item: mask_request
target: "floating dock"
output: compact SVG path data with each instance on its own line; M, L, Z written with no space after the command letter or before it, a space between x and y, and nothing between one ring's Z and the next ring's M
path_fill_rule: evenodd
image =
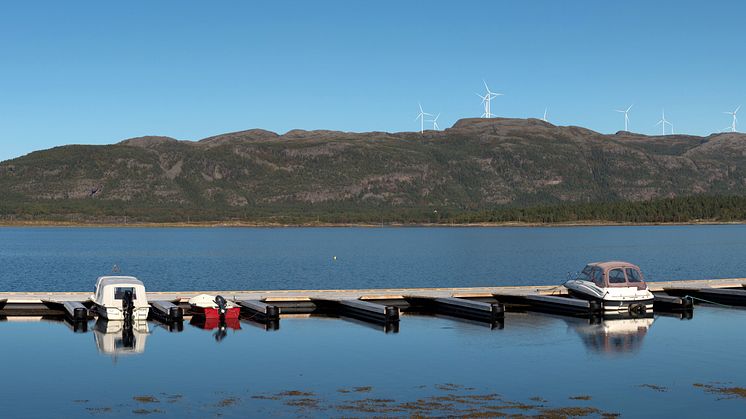
M190 316L188 300L199 294L220 295L242 307L242 318L271 325L267 330L275 330L282 314L326 314L352 318L363 322L387 325L387 330L397 330L401 312L423 312L488 323L502 322L505 311L524 310L550 311L568 315L590 317L603 314L599 304L569 297L564 286L512 286L490 287L323 290L221 291L148 292L152 318L165 323L179 322ZM691 311L695 303L713 303L734 306L746 306L746 278L650 282L648 286L655 296L655 312ZM91 316L90 292L6 292L0 294L0 316L64 316L75 322L87 321Z

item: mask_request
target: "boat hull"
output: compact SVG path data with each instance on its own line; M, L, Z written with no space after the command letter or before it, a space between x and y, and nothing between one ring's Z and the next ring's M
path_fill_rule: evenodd
M642 311L653 312L654 298L628 299L621 300L612 298L603 298L576 290L568 289L570 295L576 298L591 301L596 301L602 304L604 312L611 313L637 311Z
M100 305L96 305L96 311L100 317L108 320L117 321L124 321L124 310L114 307L105 307ZM133 321L146 321L148 317L149 311L149 307L137 307L133 309L132 317Z
M208 319L220 319L220 314L218 308L206 307L192 306L192 311L194 315L202 316ZM225 319L239 319L241 310L240 307L231 307L226 309Z

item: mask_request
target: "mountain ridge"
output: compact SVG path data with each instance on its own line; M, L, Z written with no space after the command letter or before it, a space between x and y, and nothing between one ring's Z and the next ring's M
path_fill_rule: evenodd
M649 136L626 132L605 135L582 127L554 125L538 119L472 118L460 120L444 131L355 133L323 130L293 130L283 134L256 129L221 134L194 141L161 136L136 137L108 145L69 145L36 152L0 163L0 213L26 214L38 210L43 217L77 214L93 217L97 214L126 213L188 213L209 218L275 216L290 214L387 214L442 211L469 213L504 207L644 201L701 195L746 196L746 134L724 133L701 137L685 135Z

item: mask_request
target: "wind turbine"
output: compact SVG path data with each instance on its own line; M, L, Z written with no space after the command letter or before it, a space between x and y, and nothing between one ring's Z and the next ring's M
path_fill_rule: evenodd
M484 80L483 81L486 90L486 94L484 96L477 93L475 94L482 99L482 103L484 104L484 108L485 110L481 117L484 118L491 118L494 116L491 112L490 107L490 103L492 99L498 96L502 96L504 94L491 92L488 86Z
M548 122L547 117L548 108L545 107L544 115L543 116L542 121L547 122Z
M731 132L737 132L737 118L736 114L740 109L741 105L737 105L739 106L732 112L722 112L726 114L732 115L732 123L730 127ZM727 131L728 127L726 127Z
M616 110L616 112L624 113L625 131L628 131L628 127L629 119L628 114L631 109L633 106L634 105L630 105L626 110Z
M439 125L438 127L437 121L440 115L440 113L432 119L426 121L428 122L432 122L433 124L433 130L439 130Z
M663 108L662 115L662 119L658 121L655 126L660 125L662 126L662 135L665 136L665 130L666 124L670 125L671 127L671 134L673 134L673 126L670 122L665 119L665 111Z
M424 112L422 108L421 103L418 103L419 107L419 113L415 119L415 121L420 118L421 124L421 134L425 133L424 132L424 116L432 116L432 114L426 113Z

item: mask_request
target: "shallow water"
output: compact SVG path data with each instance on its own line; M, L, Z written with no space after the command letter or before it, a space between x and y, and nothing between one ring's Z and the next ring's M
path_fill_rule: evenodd
M433 287L551 284L558 283L590 261L620 259L639 264L650 280L698 279L746 276L746 226L742 225L709 226L562 227L546 228L126 228L0 228L0 291L91 291L96 277L110 272L117 264L123 273L138 276L150 290L199 290Z
M698 305L692 320L660 316L647 319L608 320L593 325L587 320L533 313L507 313L503 329L440 317L403 315L398 333L384 333L383 329L337 318L282 318L279 330L268 331L246 322L217 342L213 330L203 330L185 323L183 332L170 332L156 323L149 323L147 334L136 333L141 354L106 354L105 336L95 331L93 320L87 333L75 333L59 321L0 321L1 369L5 378L0 396L4 417L48 417L50 412L62 417L107 416L153 413L199 417L222 415L228 417L305 415L310 417L388 415L457 415L500 408L503 413L536 414L563 407L598 408L593 418L604 412L633 417L700 417L705 416L742 417L746 399L716 392L720 388L746 386L746 373L740 349L746 347L746 335L740 332L746 319L746 311Z

